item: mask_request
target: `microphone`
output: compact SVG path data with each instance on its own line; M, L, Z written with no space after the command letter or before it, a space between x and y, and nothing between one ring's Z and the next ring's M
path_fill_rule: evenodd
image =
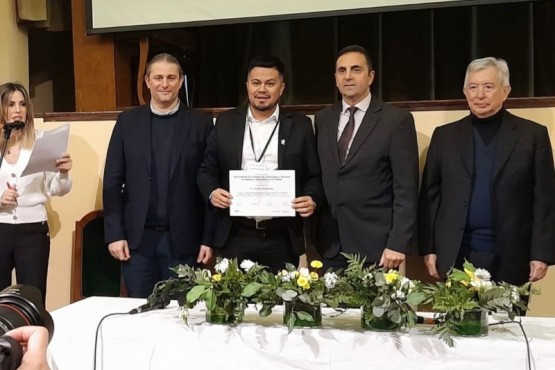
M152 310L165 308L170 302L170 298L167 296L162 296L157 298L156 298L154 302L150 303L147 302L147 303L140 306L129 311L128 314L132 314L131 315L150 311Z
M3 125L3 129L6 130L20 130L24 128L25 124L24 122L20 121L15 121L11 122L7 122Z
M12 130L20 130L24 128L25 124L24 122L20 121L15 121L11 122L6 122L3 126L4 133L4 137L6 144L9 139L11 135Z

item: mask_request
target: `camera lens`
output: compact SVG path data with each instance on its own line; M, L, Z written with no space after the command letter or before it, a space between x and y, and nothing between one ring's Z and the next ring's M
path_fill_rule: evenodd
M40 291L36 288L32 286L22 285L14 285L0 292L0 336L4 334L8 331L22 326L33 325L44 326L49 332L49 339L51 339L54 331L54 326L52 318L42 305L42 299Z

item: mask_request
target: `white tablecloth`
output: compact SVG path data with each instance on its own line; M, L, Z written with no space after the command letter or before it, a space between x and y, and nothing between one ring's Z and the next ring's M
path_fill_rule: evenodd
M290 335L282 324L281 307L276 308L270 317L262 318L252 309L247 311L243 324L234 327L204 324L204 312L199 308L190 311L190 326L186 326L179 317L176 303L172 302L168 308L131 316L127 315L107 318L102 324L97 355L97 369L109 370L224 369L258 370L279 369L349 369L436 369L440 370L455 369L468 370L491 369L526 369L526 344L517 324L507 324L502 327L490 327L490 335L480 338L456 338L456 348L449 348L435 336L426 335L423 328L413 329L410 334L399 334L368 332L360 330L359 311L351 310L337 317L323 316L323 329L295 329ZM50 350L59 370L80 370L92 369L95 331L99 320L108 313L125 312L144 303L145 300L121 298L92 297L67 306L53 312L55 331ZM532 369L555 370L555 319L526 317L522 321L529 337L532 357Z

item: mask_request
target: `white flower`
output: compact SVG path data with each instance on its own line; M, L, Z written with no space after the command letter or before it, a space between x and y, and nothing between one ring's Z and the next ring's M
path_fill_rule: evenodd
M283 282L288 282L294 279L294 275L284 269L285 270L281 270L277 275L279 279Z
M247 259L241 262L240 267L246 271L247 272L256 264L252 261Z
M483 281L490 281L491 279L491 275L488 271L484 269L479 268L475 270L474 274L475 278L479 279Z
M299 274L306 277L310 277L310 273L308 268L304 267L301 267L299 270Z
M513 302L519 302L520 300L520 293L519 295L517 287L512 287L511 296L512 303Z
M479 278L475 278L470 281L471 286L477 288L485 290L488 290L493 287L493 283L491 281L478 279Z
M366 274L363 278L363 280L372 280L373 278L373 274L371 273Z
M223 258L220 262L215 265L215 270L220 273L225 273L227 270L229 266L229 261L227 258Z
M329 273L325 273L324 277L325 283L325 287L328 289L333 289L337 283L338 277L335 272L327 272Z
M406 296L404 292L400 290L397 290L397 291L391 294L391 298L394 299L402 299L406 298Z

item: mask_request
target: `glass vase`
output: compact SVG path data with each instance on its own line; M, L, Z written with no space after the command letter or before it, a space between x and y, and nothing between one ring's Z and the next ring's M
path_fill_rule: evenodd
M464 313L462 320L457 323L454 328L457 335L466 336L486 336L488 333L488 314L486 311L478 310L471 310Z
M371 305L363 305L361 309L361 328L365 330L385 332L392 332L401 330L402 324L393 322L388 318L386 313L380 317L374 316Z
M284 304L284 310L283 321L284 325L295 327L318 327L322 325L322 320L321 305L313 305L301 302L285 301ZM293 320L292 325L290 325L291 320Z
M205 318L206 318L206 322L214 324L223 324L230 325L242 323L244 314L244 309L242 305L229 302L216 302L216 306L211 310L207 308Z

